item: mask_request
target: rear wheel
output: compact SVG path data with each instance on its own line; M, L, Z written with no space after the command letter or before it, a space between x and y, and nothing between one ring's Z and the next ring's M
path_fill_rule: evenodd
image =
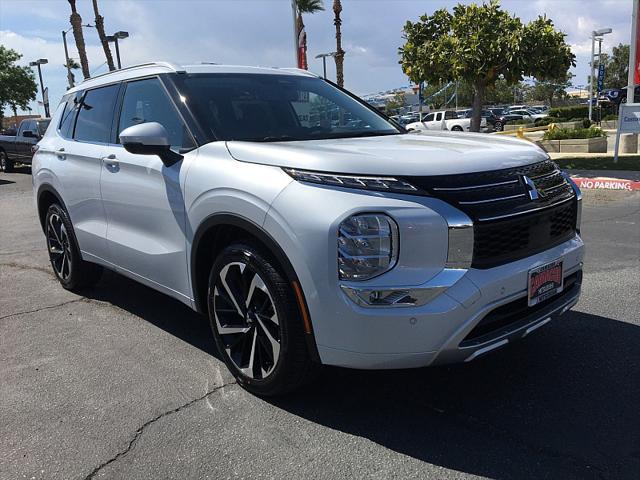
M48 209L45 220L45 232L51 265L58 280L65 289L76 290L86 287L92 286L98 282L102 274L103 269L98 265L82 260L80 252L71 222L66 211L59 204L52 204Z
M0 171L9 173L13 171L14 167L14 163L9 159L4 151L0 150Z
M459 132L463 131L462 127L455 125L457 126L453 126L451 130L454 131Z
M293 390L311 379L314 368L307 351L301 317L292 287L280 271L275 261L262 248L238 242L224 249L214 263L209 276L208 304L211 327L219 350L227 366L241 386L253 393L267 396L280 394Z

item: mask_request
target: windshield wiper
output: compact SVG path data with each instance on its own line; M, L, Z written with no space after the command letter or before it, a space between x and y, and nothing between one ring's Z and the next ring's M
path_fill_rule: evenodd
M246 139L239 139L242 141L265 142L291 141L297 141L301 140L300 138L288 135L281 135L277 136L269 136L261 137Z

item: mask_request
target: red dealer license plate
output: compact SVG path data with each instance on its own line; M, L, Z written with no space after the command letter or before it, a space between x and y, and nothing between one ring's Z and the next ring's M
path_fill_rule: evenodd
M563 291L563 263L561 259L538 267L529 271L528 280L528 305L533 306Z

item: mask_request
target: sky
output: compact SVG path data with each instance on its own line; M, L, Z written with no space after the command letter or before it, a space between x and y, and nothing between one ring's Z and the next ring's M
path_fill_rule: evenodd
M121 41L120 47L123 66L165 59L180 64L205 61L230 64L294 67L292 12L290 0L98 0L108 34L122 30L129 32L130 38ZM343 47L345 51L345 87L361 96L409 85L398 63L398 49L402 44L402 29L407 20L415 21L422 15L443 7L451 9L456 3L472 3L464 0L343 0ZM53 109L66 90L66 74L61 31L69 28L70 9L67 0L0 0L0 44L16 50L24 56L19 63L25 65L38 58L47 58L50 63L41 67ZM604 37L603 52L610 52L612 46L630 41L632 0L502 0L504 9L527 21L546 14L565 33L577 60L574 84L585 85L588 75L588 64L591 46L590 31L610 26L614 32ZM324 0L326 11L305 17L309 47L308 54L310 70L321 74L322 62L313 58L319 53L335 50L335 32L333 24L332 0ZM92 75L106 72L105 58L95 29L85 28L84 33ZM95 22L91 0L76 0L84 24ZM67 37L71 57L78 58L71 32ZM328 58L328 77L335 79L335 64ZM31 106L35 114L43 111L34 101ZM83 77L78 69L76 79Z

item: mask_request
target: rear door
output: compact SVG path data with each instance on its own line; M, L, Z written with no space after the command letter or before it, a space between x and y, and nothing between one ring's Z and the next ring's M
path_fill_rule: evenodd
M84 257L91 256L106 260L106 221L100 191L100 179L102 159L106 147L110 139L119 84L115 84L89 90L81 94L69 96L58 129L57 143L54 153L56 161L55 172L63 187L63 197L71 218L79 245Z
M101 190L108 224L107 237L111 261L127 273L152 286L183 299L190 297L186 253L186 223L184 197L181 180L185 159L169 167L165 166L158 156L128 153L121 145L108 145L102 167ZM154 77L125 83L116 132L120 132L130 126L147 122L157 122L163 125L168 132L172 150L181 153L194 148L195 144L183 120L160 80Z

